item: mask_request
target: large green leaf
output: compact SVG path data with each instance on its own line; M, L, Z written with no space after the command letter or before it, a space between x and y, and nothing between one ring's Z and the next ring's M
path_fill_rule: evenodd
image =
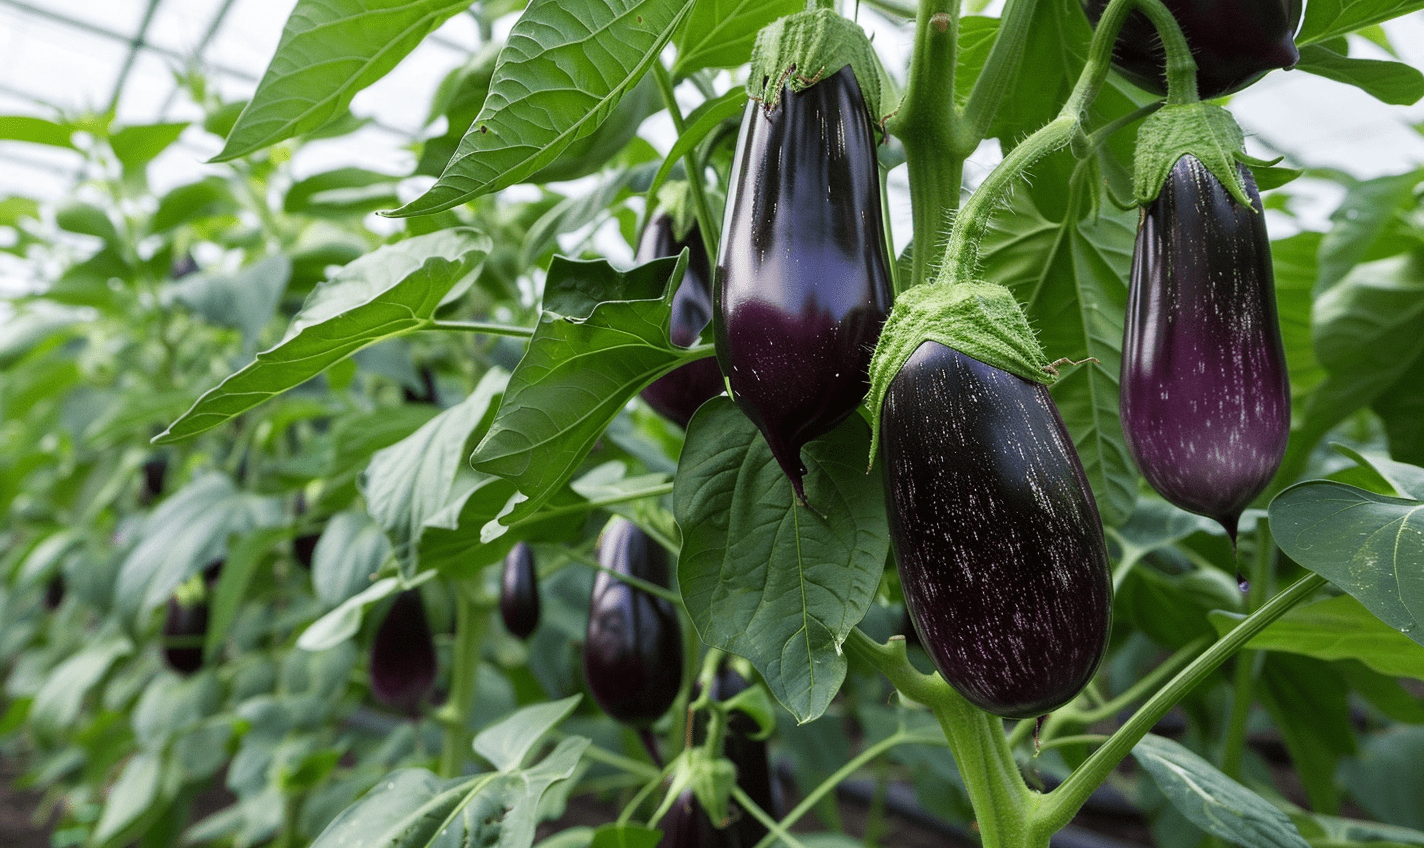
M602 261L577 262L556 257L548 272L545 311L526 352L513 373L494 423L469 460L476 470L513 481L523 500L498 519L505 527L530 516L568 480L612 420L635 395L655 379L696 355L669 340L670 301L687 261L683 257L655 260L623 274Z
M1370 612L1417 643L1424 644L1424 630L1417 626L1424 618L1424 548L1424 504L1417 500L1388 497L1324 480L1301 483L1284 491L1273 500L1269 509L1273 535L1280 548L1295 561L1321 575L1360 601Z
M1306 657L1286 654L1274 654L1266 657L1260 676L1259 697L1283 735L1297 777L1303 785L1315 811L1335 814L1339 809L1339 791L1334 777L1340 760L1355 753L1356 744L1350 717L1350 687L1332 664Z
M1319 237L1318 270L1314 293L1318 295L1331 288L1366 258L1377 259L1407 249L1408 245L1389 245L1391 232L1416 204L1414 190L1421 180L1421 172L1412 171L1404 174L1387 176L1355 183L1348 187L1345 197L1331 215L1329 230ZM1310 238L1304 234L1295 238Z
M283 140L312 131L345 114L355 94L382 77L442 23L470 6L469 0L298 0L285 26L274 55L253 96L228 135L225 146L213 161L231 160Z
M1025 134L1043 126L1055 117L1072 88L1086 60L1086 49L1091 39L1090 25L1077 0L1041 0L1035 4L1031 24L1023 50L1024 60L1003 95L987 136L1001 139L1006 149L1021 140ZM982 25L976 25L974 40L983 36Z
M174 122L143 125L132 125L113 131L108 140L111 148L127 174L139 172L153 159L177 141L189 124L185 122Z
M1296 69L1359 88L1382 102L1393 105L1411 105L1424 96L1424 75L1417 69L1399 62L1367 59L1351 58L1320 44L1312 44L1303 48Z
M253 263L233 276L194 274L170 283L167 290L170 300L183 304L215 325L239 328L243 332L245 350L249 353L255 348L260 334L274 315L291 276L292 262L285 254L276 254Z
M70 728L78 717L88 694L108 673L114 663L133 652L135 646L128 637L116 632L111 628L88 637L82 649L56 665L35 695L30 712L32 727L43 736L52 735Z
M140 752L127 761L113 785L107 790L102 811L89 844L99 848L126 843L138 835L140 823L157 817L161 810L160 805L171 800L181 786L182 773L165 762L160 755L150 752Z
M350 509L335 514L328 520L315 547L312 565L312 582L317 598L326 605L335 606L353 596L370 584L372 575L377 574L391 554L390 542L379 526L364 510Z
M190 409L155 439L156 443L176 442L210 429L280 393L289 390L370 344L429 326L438 307L463 284L472 282L490 248L489 239L473 230L456 227L390 244L350 263L314 290L301 311L297 314L282 341L199 398Z
M1246 648L1294 653L1326 660L1356 659L1379 672L1392 677L1408 677L1424 681L1424 647L1384 623L1349 594L1292 609L1249 642ZM1219 636L1237 625L1244 616L1215 611L1209 617Z
M72 136L76 128L72 126L57 123L44 119L32 116L2 115L0 119L0 139L20 141L68 148L73 147Z
M1106 526L1119 525L1131 515L1137 497L1138 477L1127 451L1119 416L1119 376L1127 278L1135 232L1131 215L1106 213L1095 220L1078 220L1071 209L1060 222L1048 219L1027 191L1018 191L983 240L980 255L983 279L1009 286L1026 311L1050 360L1066 358L1083 364L1065 366L1051 391L1074 441Z
M1348 759L1341 764L1339 776L1346 789L1367 815L1384 824L1424 830L1424 727L1396 725L1376 734L1368 740L1357 758Z
M692 4L692 0L533 0L515 25L500 56L484 106L435 185L421 197L392 213L401 216L428 214L449 209L471 198L515 184L550 162L572 142L592 132L607 118L624 94L636 84L657 57Z
M473 740L474 751L501 771L508 772L519 769L531 750L555 727L573 712L581 696L575 695L556 701L531 705L484 729Z
M435 417L410 436L376 453L363 476L363 490L369 513L385 531L407 576L413 575L418 568L418 545L424 523L446 506L457 474L464 465L468 444L474 438L505 390L508 375L498 369L489 371L466 400Z
M140 541L126 557L120 569L114 591L116 604L128 614L140 614L166 601L180 583L213 561L227 556L228 536L247 533L257 528L276 526L283 521L280 501L240 490L229 477L212 472L193 481L166 499L143 521L136 534Z
M1296 39L1298 45L1303 46L1343 35L1424 8L1424 0L1311 0L1306 6L1304 20Z
M672 71L675 76L682 77L702 68L729 68L739 66L749 61L752 47L758 32L776 19L802 11L806 4L800 0L696 0L691 13L674 38L678 55Z
M715 398L702 406L690 423L674 489L674 511L684 538L678 565L678 583L687 611L705 644L747 657L762 675L774 695L801 723L820 717L842 684L847 666L840 644L870 608L890 544L880 475L865 473L869 434L865 422L857 415L805 448L807 509L797 503L790 483L758 430L728 398Z
M1177 743L1149 733L1132 749L1133 756L1175 808L1194 824L1206 832L1247 848L1309 848L1295 826L1283 812L1221 772L1205 760Z

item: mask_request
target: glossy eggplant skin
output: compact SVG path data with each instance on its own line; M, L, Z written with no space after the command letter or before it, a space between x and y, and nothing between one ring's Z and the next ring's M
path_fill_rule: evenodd
M584 672L589 689L602 709L616 720L635 726L647 725L663 715L673 703L681 683L683 666L682 640L676 609L672 603L629 585L613 575L629 575L663 587L669 583L668 553L633 523L621 517L612 520L599 541L598 563L610 571L599 571L593 583L583 657Z
M432 691L437 671L437 662L433 638L419 590L411 589L398 594L373 638L370 663L372 693L380 703L391 709L413 718L418 716L422 704Z
M685 247L689 252L689 261L683 278L671 302L670 338L673 344L689 348L697 342L703 330L712 319L713 311L710 261L699 229L695 223L683 241L676 238L673 219L668 213L659 213L651 219L640 242L636 257L640 263L663 257L679 255ZM685 428L696 410L707 400L724 392L724 384L721 371L715 359L705 358L682 366L660 378L642 391L641 396L657 412Z
M209 607L206 602L197 602L186 606L175 596L169 598L163 633L165 642L172 641L179 644L166 644L163 650L165 660L172 669L186 676L192 674L202 667L204 659L202 642L208 628Z
M735 825L720 829L715 827L691 788L682 791L658 825L664 834L658 844L658 848L744 848L756 843L746 843L740 837Z
M532 549L526 542L518 542L504 558L499 605L502 621L509 632L520 639L528 639L538 626L541 608L538 581Z
M1290 430L1290 394L1288 372L1277 312L1269 242L1256 186L1248 168L1241 169L1255 211L1241 206L1198 160L1186 155L1175 164L1158 198L1144 211L1138 231L1130 279L1120 387L1120 412L1128 449L1151 486L1175 506L1219 520L1234 540L1241 511L1268 485L1282 461Z
M806 442L833 429L859 405L868 391L868 365L891 301L891 283L882 227L882 209L875 139L860 89L848 66L798 93L786 89L774 109L749 101L734 160L714 284L714 331L718 360L737 404L761 432L802 500L805 469L799 454Z
M1070 437L1046 388L985 364L937 342L925 340L896 375L883 401L880 457L886 485L890 534L907 607L922 644L945 679L971 703L998 716L1021 719L1041 716L1070 701L1092 678L1105 652L1111 621L1111 582L1103 533L1096 505Z
M1206 100L1241 90L1274 69L1293 67L1300 57L1293 38L1302 16L1302 0L1163 0L1179 24L1197 62L1198 94ZM1143 89L1159 95L1166 94L1165 51L1153 25L1140 11L1130 13L1114 45L1114 65L1124 76ZM1090 21L1096 25L1110 0L1083 0L1083 7Z

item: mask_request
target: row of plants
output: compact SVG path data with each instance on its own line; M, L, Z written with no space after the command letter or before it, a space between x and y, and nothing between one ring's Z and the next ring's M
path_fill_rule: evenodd
M1402 106L1424 97L1424 74L1402 61L1355 56L1366 42L1395 56L1383 23L1424 6L1415 0L1201 3L1184 0L1008 0L996 17L943 0L852 7L784 0L542 0L503 2L299 0L251 101L227 104L187 76L206 122L124 127L105 115L4 118L5 139L80 150L95 177L63 205L0 199L4 249L32 264L41 286L10 301L0 331L3 749L45 793L54 846L818 846L882 842L907 787L917 814L984 846L1040 846L1117 789L1163 847L1424 844L1424 630L1424 382L1424 290L1417 171L1372 180L1248 154L1225 97L1288 65ZM438 86L412 174L345 168L294 174L293 151L356 129L350 101L452 17L473 15L487 44ZM188 132L224 139L207 176L156 195L149 164ZM884 211L889 174L905 169L914 234L896 257ZM907 68L888 67L855 18L880 15L911 44ZM1330 182L1343 196L1326 232L1293 214L1300 193ZM987 138L998 140L1003 160L968 193L964 165ZM868 825L848 828L837 797L868 783ZM596 801L599 822L565 820L573 799ZM665 112L676 139L638 135Z

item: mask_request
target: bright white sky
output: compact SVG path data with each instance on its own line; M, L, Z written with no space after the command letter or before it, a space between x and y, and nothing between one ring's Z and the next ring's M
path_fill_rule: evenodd
M294 0L0 0L0 114L54 115L54 107L73 113L106 107L114 97L117 80L124 80L117 102L120 124L180 120L201 121L201 112L175 84L174 75L196 54L212 85L229 101L248 98L274 50ZM1410 124L1424 122L1424 106L1388 107L1352 88L1298 72L1274 73L1233 100L1231 109L1248 133L1262 143L1253 151L1266 156L1273 148L1307 164L1336 166L1365 178L1399 172L1424 162L1424 139ZM294 165L299 175L351 164L392 173L409 173L415 159L403 146L420 135L430 97L439 82L480 40L472 18L458 15L385 78L356 97L352 110L359 116L379 116L380 123L351 136L306 147ZM79 155L60 149L0 140L0 199L13 194L52 200L71 194L79 180ZM178 145L150 166L151 183L158 192L201 177L207 168L202 162L217 151L217 140L193 126ZM1388 29L1403 60L1424 68L1424 12L1391 23ZM911 25L894 26L870 12L860 15L894 68L894 54L909 50ZM1308 215L1322 221L1338 199L1326 193L1306 202ZM1383 52L1364 42L1355 45L1357 55L1385 58ZM899 243L904 229L900 206L892 197ZM133 52L131 42L142 29L145 47ZM991 144L979 168L993 165ZM0 284L8 267L0 260ZM665 124L653 120L649 132Z

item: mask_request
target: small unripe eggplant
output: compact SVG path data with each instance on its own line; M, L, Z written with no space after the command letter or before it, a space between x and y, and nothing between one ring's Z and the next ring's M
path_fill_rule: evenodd
M499 605L502 620L508 632L521 639L527 639L537 628L540 616L540 601L538 579L532 550L526 542L518 542L504 558Z
M686 348L694 345L712 318L711 266L699 228L694 224L684 239L677 239L672 215L661 213L651 219L639 245L636 260L643 262L662 257L678 255L686 247L690 253L684 276L671 302L670 339L675 344ZM707 400L724 392L722 374L715 359L705 358L687 364L660 378L642 391L641 396L654 410L685 428L696 410Z
M389 708L413 718L417 717L421 706L433 689L437 667L435 648L424 605L416 588L398 594L375 634L371 649L370 668L372 692L378 701Z
M717 828L697 799L693 790L689 788L681 793L659 823L663 835L657 848L741 848L755 844L746 842L740 838L737 826Z
M714 283L714 331L718 360L736 402L762 433L776 459L804 503L802 446L838 425L861 403L868 390L868 366L892 297L882 221L880 181L872 123L853 71L848 66L797 93L787 86L774 106L748 102L735 156Z
M206 601L196 601L185 605L177 596L169 597L163 633L165 645L163 651L166 662L173 670L185 675L192 674L202 667L204 660L203 644L209 623L209 607Z
M1293 39L1302 14L1302 0L1163 0L1178 23L1197 63L1198 96L1208 99L1241 90L1274 69L1293 67L1300 57ZM1118 70L1135 84L1159 96L1166 93L1165 50L1153 24L1139 11L1130 12L1114 45L1113 61ZM1110 0L1083 0L1083 7L1090 21L1097 25Z
M946 681L974 705L999 716L1020 719L1041 716L1070 701L1092 678L1105 652L1111 620L1111 582L1100 516L1072 441L1046 387L992 367L935 341L924 341L895 376L883 401L880 443L891 538L907 607L923 646Z
M599 540L598 561L607 571L599 571L593 582L583 657L584 674L591 693L605 712L619 721L636 726L647 725L663 715L675 700L682 679L683 649L677 611L671 602L629 585L613 575L628 575L662 587L669 583L668 553L635 524L621 517L612 519Z
M1257 188L1248 169L1240 168L1254 208L1242 207L1198 160L1186 155L1176 162L1158 198L1143 212L1134 251L1125 326L1120 393L1121 418L1129 452L1152 487L1174 505L1218 520L1234 541L1241 511L1270 483L1284 455L1290 428L1290 393L1287 367L1276 307L1270 248Z

